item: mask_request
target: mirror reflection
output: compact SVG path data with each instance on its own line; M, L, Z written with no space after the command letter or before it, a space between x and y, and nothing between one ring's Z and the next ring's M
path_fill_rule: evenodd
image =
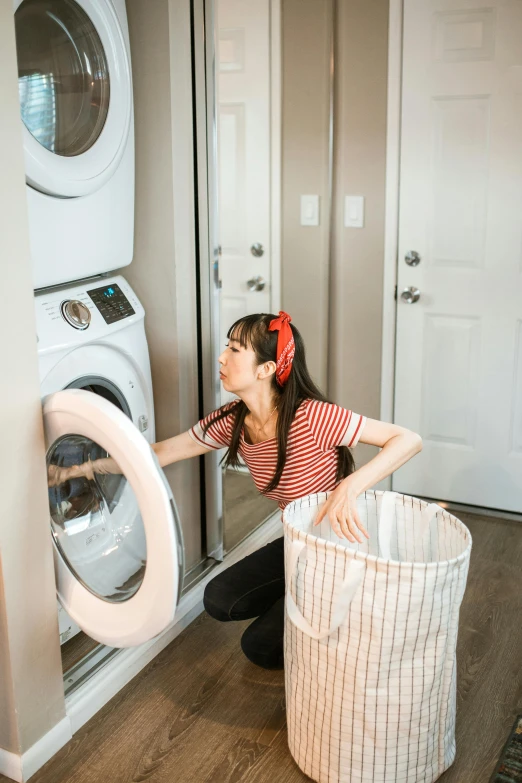
M228 329L239 318L247 314L278 311L280 305L275 300L272 277L280 273L274 267L274 249L278 248L279 238L272 232L273 211L280 209L279 198L273 187L273 177L278 178L279 163L276 158L279 130L272 121L272 112L275 106L271 89L271 66L272 60L270 2L251 0L217 0L215 7L216 84L218 216L221 291L220 312L220 352L226 347ZM238 469L227 468L223 473L224 549L228 552L279 508L277 503L261 495L255 486L247 467L241 459ZM221 405L237 398L221 387Z

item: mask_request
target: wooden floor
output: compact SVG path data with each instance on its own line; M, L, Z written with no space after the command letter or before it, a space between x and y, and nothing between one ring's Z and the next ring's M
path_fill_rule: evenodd
M61 646L62 670L64 675L69 671L85 657L97 647L99 646L99 643L91 638L83 632L80 632Z
M295 765L286 747L283 672L267 672L247 662L239 648L240 634L249 622L220 624L203 614L102 710L55 757L30 780L34 783L128 783L142 781L167 783L296 783L308 780ZM487 783L517 712L522 712L521 658L522 644L522 604L521 597L522 523L458 513L460 518L468 525L474 538L468 584L461 610L458 655L457 759L452 767L439 780L443 783Z

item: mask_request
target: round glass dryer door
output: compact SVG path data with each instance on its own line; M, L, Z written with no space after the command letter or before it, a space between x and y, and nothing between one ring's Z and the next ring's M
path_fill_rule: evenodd
M22 120L33 137L50 152L64 156L79 155L91 148L100 135L108 114L110 95L110 83L108 63L100 38L91 20L82 8L72 0L24 0L15 15L19 73L18 82Z
M150 446L131 421L116 406L94 393L77 389L51 394L44 402L50 513L54 547L58 597L73 620L91 637L112 647L135 646L162 632L173 620L183 578L183 543L180 523L170 490Z
M84 195L97 189L112 175L120 160L128 137L131 115L131 85L128 55L120 24L112 3L90 0L14 0L18 5L15 14L19 93L26 159L26 173L29 184L43 192L62 197Z

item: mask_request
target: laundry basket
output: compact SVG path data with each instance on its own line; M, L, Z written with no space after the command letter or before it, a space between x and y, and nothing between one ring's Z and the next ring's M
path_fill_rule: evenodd
M285 683L289 749L300 769L318 783L433 783L455 759L456 651L459 610L465 590L472 542L470 532L462 522L436 504L393 492L367 491L357 498L358 514L371 537L358 544L336 536L326 516L316 528L312 523L329 493L314 494L290 503L284 510L286 597L285 640Z

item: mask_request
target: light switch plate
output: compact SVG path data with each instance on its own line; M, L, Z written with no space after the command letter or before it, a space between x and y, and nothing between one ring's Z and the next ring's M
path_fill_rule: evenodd
M301 195L301 210L300 221L302 226L319 226L319 195Z
M345 198L344 225L345 227L364 228L364 196L348 195Z

